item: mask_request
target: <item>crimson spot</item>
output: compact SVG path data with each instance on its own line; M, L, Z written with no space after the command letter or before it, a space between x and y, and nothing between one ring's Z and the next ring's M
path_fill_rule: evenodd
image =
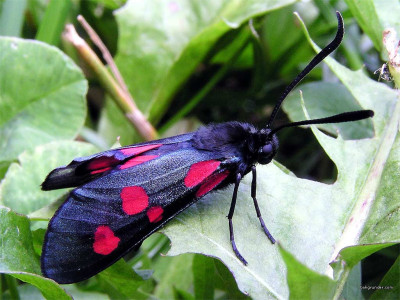
M87 168L90 172L92 174L102 173L111 169L119 162L119 160L112 156L111 157L103 156L94 159L88 163Z
M149 203L148 200L148 196L146 192L142 187L138 186L130 186L128 187L124 187L121 192L120 196L122 200L122 209L126 214L131 215L137 214L143 211L147 208Z
M150 145L135 147L130 147L122 149L119 150L126 156L131 156L139 154L156 148L158 148L163 145L161 144L154 144Z
M224 172L216 174L213 175L208 178L206 182L201 185L199 189L196 193L196 197L200 197L204 195L210 191L220 183L229 175L229 171L227 170L224 171Z
M186 187L193 187L201 183L216 170L219 166L221 162L216 160L210 160L208 161L204 161L193 164L190 168L184 180Z
M94 239L93 248L95 253L103 255L107 255L109 254L117 248L120 241L120 239L114 235L114 233L109 226L106 226L102 225L97 228L95 233L94 235Z
M164 210L163 209L161 206L155 206L153 207L152 207L147 211L147 215L149 219L150 222L153 223L158 222L162 220L162 215Z
M143 156L138 156L131 159L126 162L122 165L120 167L121 170L124 169L132 167L145 162L153 159L159 156L157 155L141 155Z

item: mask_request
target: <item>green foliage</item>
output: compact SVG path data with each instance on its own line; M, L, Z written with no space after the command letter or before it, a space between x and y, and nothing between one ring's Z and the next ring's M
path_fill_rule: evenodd
M0 35L9 36L20 36L23 23L23 13L25 9L27 1L25 0L16 1L10 0L4 0L0 2Z
M0 240L0 298L92 299L256 299L283 298L304 299L361 299L365 296L375 299L392 299L399 296L400 152L399 128L400 108L397 92L371 74L379 67L378 59L385 56L381 40L382 30L390 26L398 29L399 1L318 1L294 5L295 0L151 1L128 0L52 1L46 6L43 1L0 1L0 34L14 37L0 37ZM261 230L250 196L250 177L245 177L239 189L234 221L236 245L249 263L246 267L238 261L231 248L226 217L232 196L232 188L210 194L182 213L160 231L165 235L155 234L146 240L136 255L127 257L84 283L62 286L41 276L39 259L47 222L66 195L66 190L46 192L40 191L40 184L51 169L68 163L75 157L88 155L99 150L95 145L114 144L118 135L122 145L141 139L110 97L99 94L98 81L70 46L60 40L59 35L67 19L73 21L78 13L89 20L112 51L116 62L137 105L156 127L178 132L201 122L217 122L236 119L265 126L268 115L281 91L318 50L310 36L322 47L332 38L336 24L333 11L340 7L345 18L346 39L335 55L340 64L331 57L323 68L316 69L285 101L283 109L292 121L322 117L350 110L371 109L376 113L373 119L359 122L312 127L312 136L301 129L279 133L283 156L267 166L259 166L257 196L261 211L268 227L279 243L273 246ZM361 267L374 252L385 256L389 264L383 273L368 277L368 268ZM316 180L300 179L285 168L285 155L297 159L294 172ZM368 67L354 72L343 65L358 66L364 63ZM308 32L300 19L293 16L292 11L298 11L307 24ZM89 115L85 98L88 86ZM276 122L288 122L280 115ZM314 153L326 153L322 160ZM181 119L187 115L197 120ZM363 44L368 37L373 43ZM28 39L35 37L43 42ZM326 180L334 184L320 183Z
M58 45L61 38L61 34L63 30L65 22L68 17L68 13L70 10L72 2L70 1L56 1L52 0L54 1L50 1L43 18L38 29L36 37L37 40L45 42L52 45Z
M87 84L81 71L75 64L58 49L43 43L39 42L9 37L0 37L0 67L2 71L0 75L0 161L13 161L24 151L55 140L72 139L76 136L84 121L86 113L86 109L84 96L87 90Z

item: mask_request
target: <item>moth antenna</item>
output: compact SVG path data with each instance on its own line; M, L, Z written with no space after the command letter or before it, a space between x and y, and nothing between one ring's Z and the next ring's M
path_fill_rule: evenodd
M372 117L374 116L374 112L371 110L361 110L359 111L355 111L347 112L323 118L308 120L301 121L285 124L276 128L272 130L269 134L271 136L283 128L299 126L304 125L318 124L339 123L356 121Z
M282 103L287 96L306 75L326 57L336 49L337 49L343 39L344 31L343 19L340 13L337 10L336 14L338 21L338 25L337 32L335 37L330 44L329 44L318 53L312 60L297 76L285 89L278 100L271 115L268 123L266 128L271 128L273 122L280 108Z

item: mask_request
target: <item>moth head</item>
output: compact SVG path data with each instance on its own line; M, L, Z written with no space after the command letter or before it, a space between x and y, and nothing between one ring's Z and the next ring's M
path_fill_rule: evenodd
M276 154L278 149L279 144L277 136L274 134L270 132L273 132L269 129L262 129L260 132L261 141L257 154L257 159L258 163L263 164L268 164L273 158Z

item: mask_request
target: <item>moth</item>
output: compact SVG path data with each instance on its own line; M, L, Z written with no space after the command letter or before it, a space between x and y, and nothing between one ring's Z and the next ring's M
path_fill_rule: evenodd
M181 212L210 192L221 189L233 184L234 188L228 218L231 245L236 257L246 266L247 262L236 247L232 219L234 212L239 185L245 174L252 173L251 195L262 229L271 242L276 242L262 218L256 197L256 164L269 164L278 150L277 132L284 128L302 125L356 121L374 116L371 110L354 111L323 118L290 123L274 128L273 123L280 106L289 93L311 70L340 45L344 32L342 16L337 11L338 27L336 35L332 42L316 55L313 59L285 90L276 105L265 128L259 129L250 124L235 121L205 126L194 132L110 150L89 156L74 159L69 165L52 170L42 184L42 190L48 190L75 187L50 221L45 236L41 260L42 271L45 276L61 283L71 283L84 280L105 269L130 251L139 247L143 240L156 231Z

